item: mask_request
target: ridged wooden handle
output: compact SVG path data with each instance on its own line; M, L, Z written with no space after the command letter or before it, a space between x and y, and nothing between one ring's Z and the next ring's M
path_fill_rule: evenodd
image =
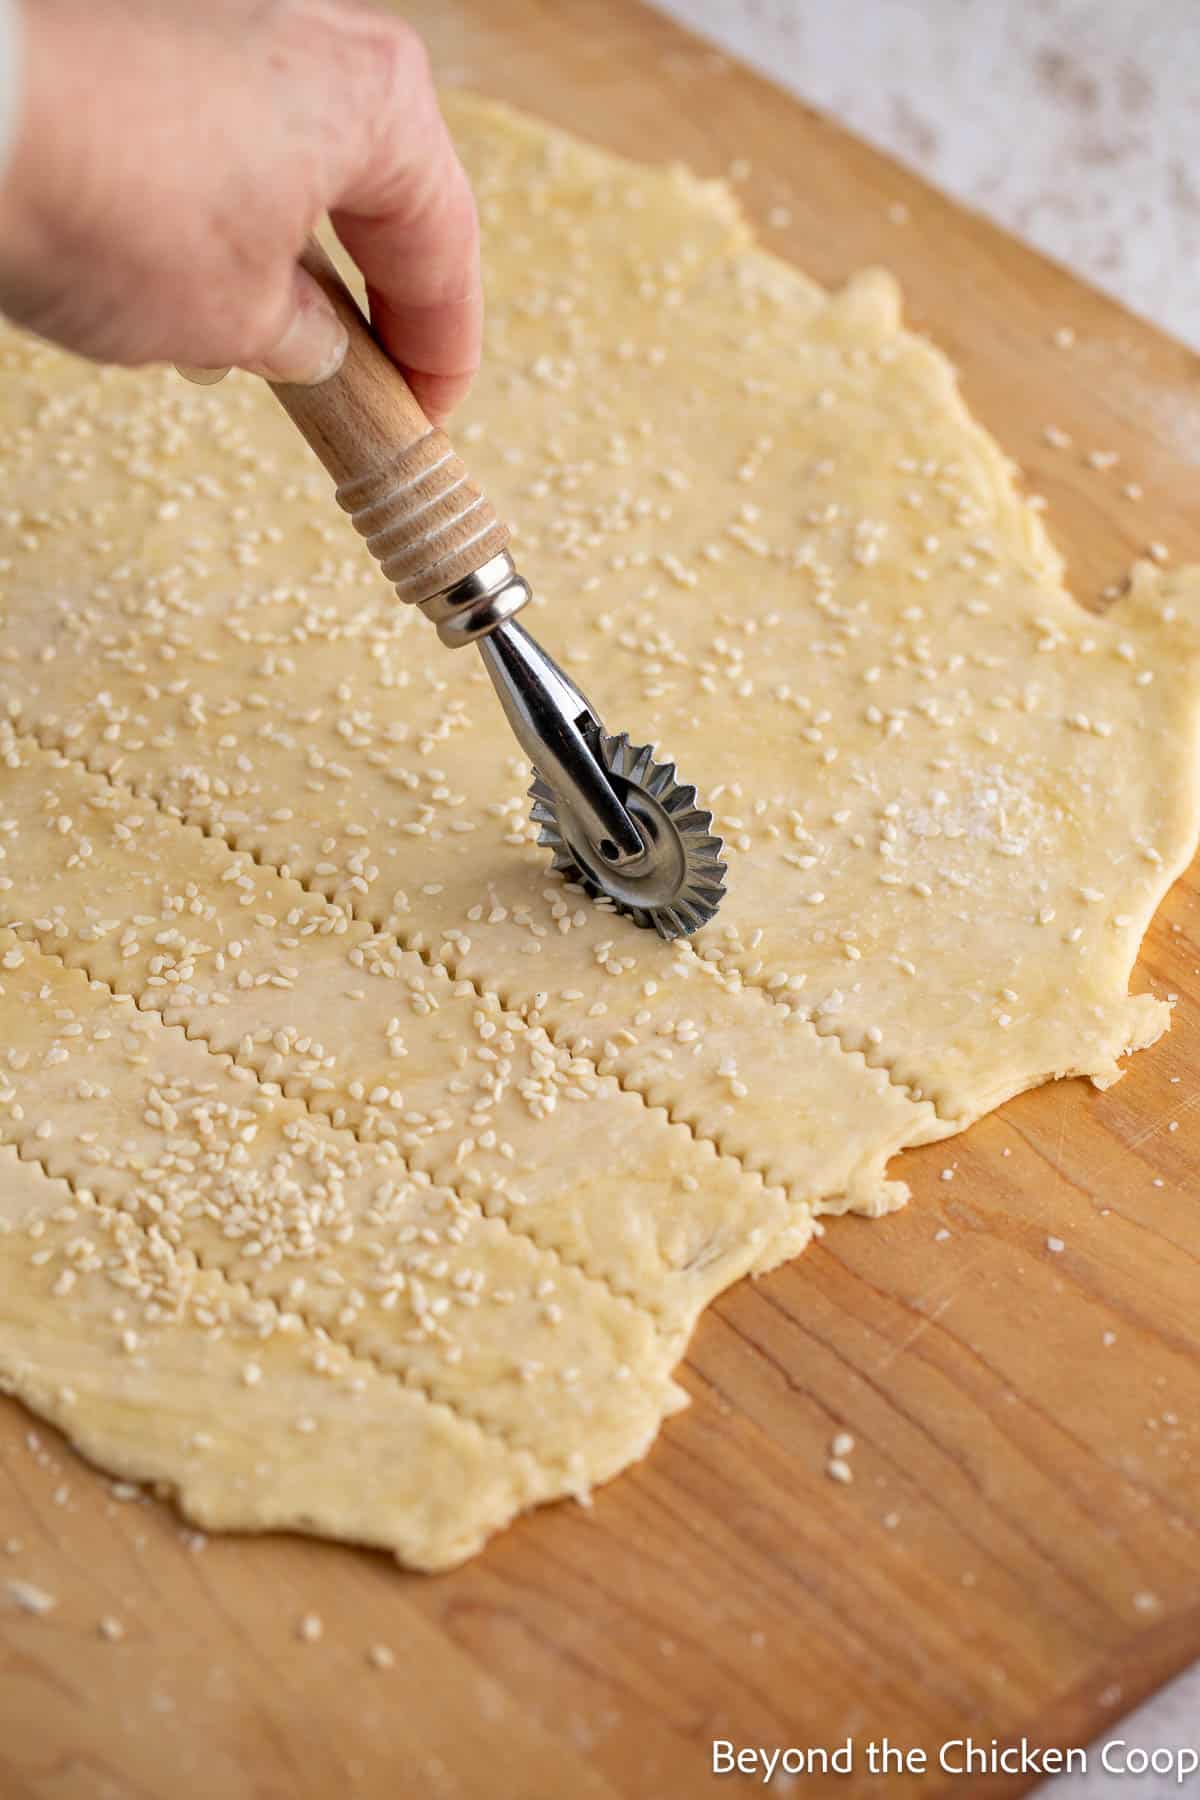
M483 493L472 482L444 432L430 425L400 371L376 340L355 301L323 249L310 242L300 261L325 290L349 330L349 347L339 372L318 385L271 384L276 396L336 482L336 497L403 600L419 603L469 575L506 547L510 534Z

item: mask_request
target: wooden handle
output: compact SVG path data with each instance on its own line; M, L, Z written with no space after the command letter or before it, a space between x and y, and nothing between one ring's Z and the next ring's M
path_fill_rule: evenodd
M510 533L466 471L444 432L430 425L400 371L374 337L357 304L322 247L310 241L300 262L322 286L349 330L349 347L337 374L317 385L271 384L274 393L337 484L336 497L403 600L420 603L471 574L506 547Z

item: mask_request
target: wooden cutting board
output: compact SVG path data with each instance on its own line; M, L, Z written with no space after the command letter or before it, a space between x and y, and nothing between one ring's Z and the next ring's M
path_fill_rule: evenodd
M0 1578L19 1573L58 1595L54 1613L35 1619L0 1605L0 1791L44 1800L302 1800L352 1795L682 1800L709 1788L712 1739L767 1746L857 1746L855 1775L808 1782L814 1794L1017 1793L1031 1778L966 1783L937 1772L939 1745L962 1737L1083 1745L1200 1650L1200 1088L1200 913L1194 877L1169 896L1145 946L1135 984L1180 996L1173 1032L1106 1095L1069 1082L1021 1098L958 1139L900 1159L914 1196L908 1211L878 1223L842 1220L799 1263L728 1293L701 1323L682 1374L695 1405L667 1425L649 1460L595 1497L527 1517L467 1568L439 1579L406 1576L381 1556L290 1538L210 1542L201 1549L166 1506L122 1498L14 1404L0 1405ZM1188 353L774 89L629 0L431 0L405 9L425 31L441 76L511 100L622 152L720 174L744 158L740 195L771 245L829 284L876 260L900 274L911 318L959 363L970 404L1044 494L1080 598L1093 603L1151 538L1199 561L1200 367ZM864 1745L881 1738L928 1753L930 1774L868 1778ZM824 1473L833 1432L855 1436L850 1487ZM325 1621L320 1642L300 1643L295 1621L310 1610ZM1074 451L1044 445L1048 422L1071 433ZM395 1650L393 1670L367 1664L372 1643ZM1087 450L1119 451L1116 469L1090 468ZM106 1613L127 1627L120 1643L99 1636Z

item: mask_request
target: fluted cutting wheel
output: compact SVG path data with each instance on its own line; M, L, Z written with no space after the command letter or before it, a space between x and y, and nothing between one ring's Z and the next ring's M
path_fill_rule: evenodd
M723 841L712 832L712 814L698 805L695 787L678 782L674 763L655 763L651 746L632 746L626 733L612 736L597 732L593 745L623 805L636 823L647 848L644 856L622 868L611 866L565 805L537 772L530 790L532 820L539 826L539 842L551 850L554 868L594 896L608 896L617 910L669 940L695 932L714 916L724 895L726 870L722 857Z

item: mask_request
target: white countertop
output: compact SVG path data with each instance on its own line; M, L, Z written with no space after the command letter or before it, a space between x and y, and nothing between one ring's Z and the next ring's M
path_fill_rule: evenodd
M1200 350L1200 4L1195 0L659 0L660 8L705 34L1025 239Z
M911 166L1184 341L1200 350L1200 0L657 0L661 7ZM1200 1746L1200 1666L1108 1734L1144 1748ZM1200 1776L1180 1786L1170 1776L1107 1775L1091 1766L1087 1775L1062 1778L1039 1789L1040 1800L1086 1800L1119 1792L1130 1800L1157 1800L1200 1792Z

